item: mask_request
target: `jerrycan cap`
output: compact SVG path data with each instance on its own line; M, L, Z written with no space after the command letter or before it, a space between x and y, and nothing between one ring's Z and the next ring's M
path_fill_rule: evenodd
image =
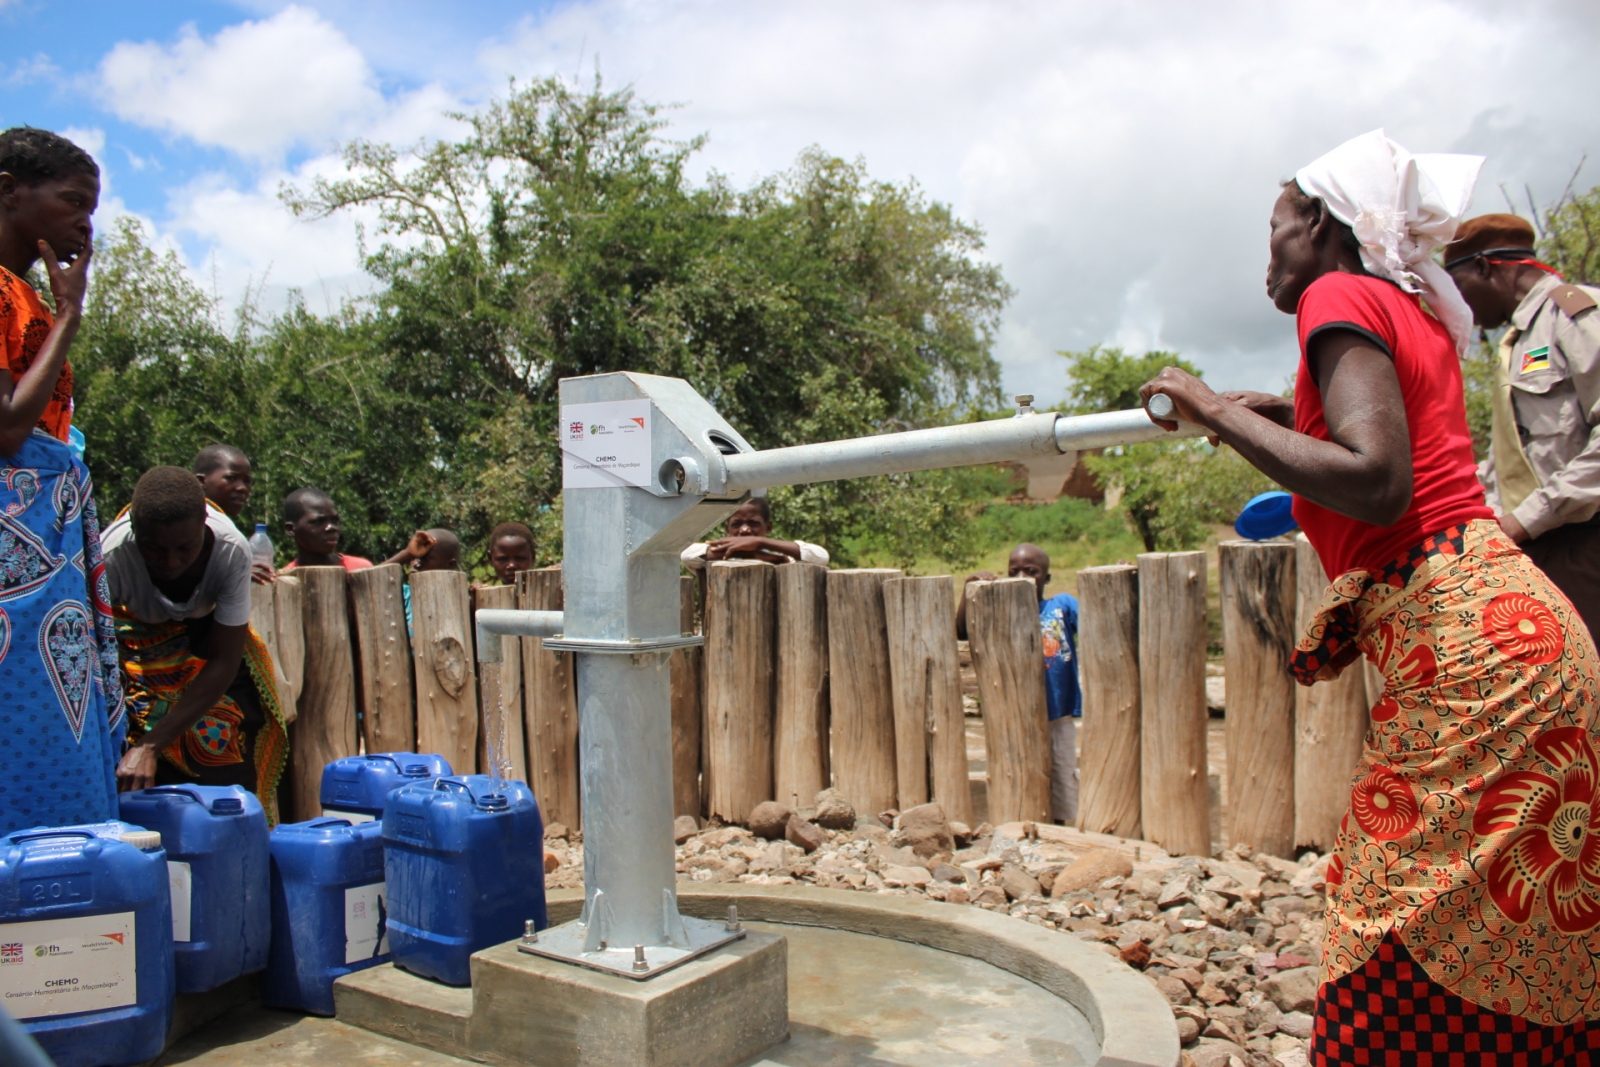
M213 815L227 815L242 814L244 807L242 799L235 797L225 797L214 800L211 809Z
M408 764L401 769L402 776L409 778L424 778L429 776L429 769L427 765L418 763L416 764Z
M121 841L145 852L155 851L162 848L161 834L157 831L141 829L127 829L118 836Z
M475 805L479 810L490 811L503 811L509 809L509 800L504 794L488 794L483 796L475 798Z

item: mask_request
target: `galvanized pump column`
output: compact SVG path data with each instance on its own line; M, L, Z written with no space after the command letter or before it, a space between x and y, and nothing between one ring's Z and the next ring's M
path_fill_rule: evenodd
M576 654L585 860L585 906L582 919L523 940L522 950L630 977L646 978L744 935L735 924L680 917L676 901L668 660L674 649L702 643L699 636L679 632L679 552L728 516L755 488L1005 461L1073 450L1200 435L1194 426L1170 434L1151 423L1143 409L1072 418L1023 410L1016 418L757 452L683 380L628 372L562 380L560 430L564 453L564 612L479 611L480 638L490 633L546 636L545 648ZM498 658L500 642L479 640L480 656ZM1150 407L1160 418L1170 415L1170 400L1158 395Z

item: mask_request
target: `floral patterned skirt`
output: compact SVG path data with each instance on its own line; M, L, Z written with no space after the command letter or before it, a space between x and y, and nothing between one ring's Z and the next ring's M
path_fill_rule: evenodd
M1436 534L1381 572L1354 571L1335 578L1290 667L1303 684L1335 676L1363 653L1382 670L1386 691L1373 708L1362 760L1353 777L1351 801L1328 870L1329 914L1321 978L1332 984L1363 968L1392 939L1437 986L1481 1009L1550 1027L1600 1017L1600 746L1596 647L1571 604L1493 522L1477 521Z
M239 673L218 701L178 738L161 750L156 781L161 784L241 785L258 795L272 820L272 799L287 759L288 745L284 718L278 702L271 657L252 627L248 632ZM145 623L119 604L115 609L117 638L129 724L129 740L137 741L171 711L206 662L212 618L208 617L181 622Z

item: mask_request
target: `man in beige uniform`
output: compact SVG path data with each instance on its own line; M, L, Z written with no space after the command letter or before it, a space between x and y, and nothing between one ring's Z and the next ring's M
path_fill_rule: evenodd
M1479 472L1502 527L1569 598L1594 634L1600 634L1600 433L1600 293L1600 289L1572 284L1535 259L1533 226L1516 215L1494 214L1467 220L1444 250L1444 263L1481 328L1494 329L1509 323L1500 345L1494 397L1491 449Z

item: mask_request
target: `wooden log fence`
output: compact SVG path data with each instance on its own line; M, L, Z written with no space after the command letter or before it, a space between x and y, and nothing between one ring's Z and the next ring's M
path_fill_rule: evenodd
M573 655L546 649L540 638L522 638L524 727L528 750L528 782L540 803L546 825L560 823L574 830L582 827L578 751L578 714ZM564 599L560 568L546 568L517 574L518 607L527 610L563 610Z
M901 810L931 800L939 804L946 817L972 825L976 824L969 778L957 648L952 637L955 631L954 585L950 576L893 578L883 582L885 602L897 760L896 775Z
M1078 825L1083 830L1134 838L1141 837L1141 688L1140 679L1137 568L1128 564L1083 569L1078 572L1079 626L1078 652L1082 686L1083 718L1080 736L1080 801Z
M1336 679L1306 687L1297 685L1294 761L1294 838L1296 846L1326 851L1331 848L1350 800L1352 774L1360 760L1368 723L1369 701L1366 660L1351 665ZM1311 623L1327 589L1328 579L1310 542L1300 538L1296 544L1298 595L1296 641Z
M827 570L809 563L778 566L775 575L776 617L776 665L774 699L774 798L797 809L811 806L816 795L830 782L829 753L829 695Z
M1228 683L1226 744L1227 794L1225 837L1228 847L1291 857L1295 843L1294 773L1296 685L1288 672L1288 661L1298 637L1296 626L1296 556L1294 544L1285 542L1228 541L1219 546L1226 679Z
M349 574L348 583L355 627L360 686L360 704L365 747L368 752L417 752L412 680L411 645L407 630L403 598L404 574L398 565L386 564Z
M670 676L672 715L674 814L699 817L703 809L701 774L703 715L702 699L703 685L702 672L703 648L691 647L673 651L670 664ZM697 633L696 580L683 575L680 579L680 627L682 633Z
M1141 819L1145 837L1173 854L1211 854L1207 748L1208 713L1205 694L1206 620L1206 558L1203 552L1141 554L1138 558L1138 617L1141 707Z
M830 756L834 785L854 806L859 816L873 816L897 806L895 735L883 584L903 574L894 569L841 569L827 572L828 652L830 712ZM708 672L712 669L708 651Z
M775 565L755 560L717 561L707 564L707 610L705 618L705 723L707 756L705 791L708 814L725 822L743 823L758 804L773 797L773 691L775 651Z
M442 754L454 768L476 767L479 727L474 650L466 575L458 571L414 572L410 577L412 617L412 651L416 693L417 743L420 751Z
M954 626L955 585L950 576L908 577L893 569L840 569L727 560L708 565L705 584L681 579L681 627L704 632L706 645L671 656L674 813L741 823L765 799L805 811L824 787L839 789L864 819L931 801L968 826L1050 819L1050 754L1035 587L1023 578L969 583L963 590L987 751L987 805L980 808L971 787ZM574 659L534 638L502 637L502 659L479 670L470 611L476 606L560 610L564 601L559 567L523 572L514 586L470 587L461 572L414 573L384 566L347 575L341 568L305 568L253 590L252 620L276 663L279 701L294 720L290 769L279 799L284 819L317 815L322 765L359 751L439 751L459 773L486 772L496 760L501 774L529 781L549 822L582 829ZM1141 554L1137 566L1094 567L1077 573L1082 700L1079 827L1087 831L1148 839L1176 854L1208 854L1213 850L1207 759L1205 554ZM1286 661L1327 586L1314 552L1303 542L1226 542L1218 551L1227 684L1224 847L1292 856L1297 848L1328 849L1346 808L1371 704L1381 695L1381 678L1356 664L1338 680L1303 689L1288 679ZM408 634L402 590L409 581L413 614Z
M520 637L502 635L499 659L478 664L481 723L477 766L486 773L493 767L502 778L526 781L527 761L521 688L522 670ZM513 609L516 605L516 590L513 586L497 585L477 587L472 590L472 608Z
M966 586L968 635L983 713L987 746L989 818L991 822L1050 821L1050 752L1037 587L1030 578L970 582Z
M289 818L300 820L315 818L321 814L320 793L322 768L333 760L357 754L358 741L355 676L345 572L342 567L304 567L296 572L304 594L303 621L305 635L304 684L297 718L291 729L291 797Z

